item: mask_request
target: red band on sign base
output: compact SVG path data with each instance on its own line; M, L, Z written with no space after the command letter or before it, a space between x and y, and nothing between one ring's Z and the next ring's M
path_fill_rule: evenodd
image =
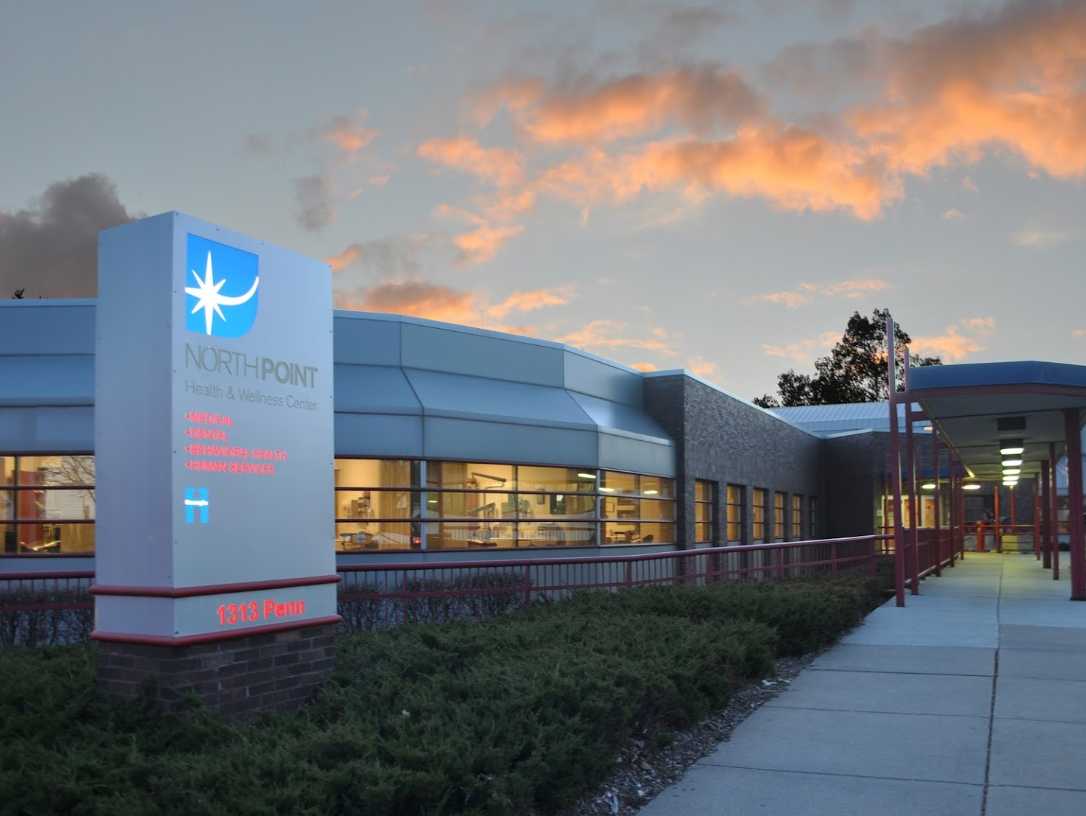
M94 595L164 598L182 598L257 591L338 583L342 579L337 575L323 575L301 578L187 587L170 587L107 585L92 584L89 591Z
M140 645L169 646L174 647L208 643L264 634L268 634L341 622L339 614L297 622L259 626L246 629L176 637L144 635L95 631L90 636L93 640Z

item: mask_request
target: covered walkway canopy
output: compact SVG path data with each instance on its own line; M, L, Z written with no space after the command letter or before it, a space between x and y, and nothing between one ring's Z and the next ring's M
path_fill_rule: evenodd
M1038 524L1045 566L1053 568L1059 577L1058 521L1055 464L1060 457L1067 456L1071 579L1071 599L1086 600L1086 553L1083 534L1082 428L1086 397L1086 366L1030 361L916 367L906 368L906 391L892 396L892 402L906 404L906 440L912 436L912 421L923 419L931 424L939 444L951 457L951 517L962 527L962 490L971 482L995 482L997 503L1001 484L1013 483L1017 478L1035 479L1041 499L1043 523ZM915 496L915 477L906 479L908 492ZM895 532L900 525L900 503L895 514ZM906 461L911 463L911 444L907 442ZM906 464L906 473L916 472L913 464Z

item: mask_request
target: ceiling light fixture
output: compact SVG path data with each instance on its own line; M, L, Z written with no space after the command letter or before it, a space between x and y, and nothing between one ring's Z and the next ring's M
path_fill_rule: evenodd
M962 486L963 490L975 491L981 489L981 485L977 483L967 483Z
M1024 454L1024 447L1019 445L1000 447L1000 454L1009 456L1016 455Z
M1023 465L1023 460L1019 458L1014 458L1012 459L1005 459L1001 462L1004 468L1009 467L1017 467Z
M924 490L933 490L937 487L934 482L923 483L921 487Z

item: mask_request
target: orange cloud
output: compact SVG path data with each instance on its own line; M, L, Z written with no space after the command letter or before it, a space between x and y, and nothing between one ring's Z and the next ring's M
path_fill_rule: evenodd
M835 343L841 339L841 333L827 330L816 337L802 339L796 342L781 344L763 344L762 349L767 356L788 359L798 364L810 363L817 356L823 354L830 350Z
M630 363L632 368L644 372L650 372L658 370L658 367L653 363L642 361Z
M376 130L362 126L351 117L343 116L337 116L320 132L321 138L329 142L347 154L355 154L370 144L378 134Z
M972 331L986 333L994 331L996 324L995 318L990 316L978 317L967 318L961 321L962 326Z
M551 306L564 305L570 301L570 291L567 287L561 289L539 289L527 291L514 292L502 301L488 308L487 314L496 319L502 319L512 312L528 312Z
M421 281L381 283L356 295L337 298L337 305L342 308L394 313L460 324L477 324L480 316L479 298L477 294Z
M433 162L471 174L500 187L507 187L519 181L522 176L521 156L516 151L500 148L484 148L476 140L468 138L434 139L423 143L417 150L419 156Z
M493 226L485 224L481 224L474 229L454 236L453 243L459 251L459 260L464 263L483 263L493 259L504 243L522 232L524 227L517 225Z
M700 377L708 378L716 375L718 371L718 365L700 356L692 357L688 362L688 366L691 372Z
M763 302L781 305L793 309L810 302L815 296L836 297L844 297L848 299L857 299L869 293L882 291L890 287L890 282L877 278L868 278L864 279L849 279L835 282L819 284L811 283L801 283L797 289L772 292L751 296L746 302Z
M338 254L325 259L331 268L333 272L337 272L354 263L362 257L363 253L363 247L359 244L355 243L347 246L343 251Z
M699 194L704 191L722 191L738 197L763 197L785 210L826 211L844 209L865 220L877 217L885 201L901 196L901 182L886 175L877 162L873 162L856 149L802 128L769 125L741 128L733 138L717 141L661 141L613 157L596 148L546 171L537 182L538 189L585 206L604 201L622 204L643 192L677 189Z
M938 356L946 362L958 362L977 352L984 350L984 346L980 345L975 339L961 334L956 326L949 326L943 335L914 337L909 351L922 356Z
M635 349L655 352L669 356L674 356L678 353L666 339L666 333L659 329L653 331L651 337L630 337L623 334L627 324L618 321L598 319L589 322L584 327L557 338L558 341L572 346L591 349Z
M498 85L486 96L491 111L500 104L512 111L523 131L534 141L546 143L596 143L631 137L658 130L674 120L693 132L707 132L718 126L731 126L760 114L763 106L758 96L740 75L712 64L670 70L657 74L634 73L614 79L592 83L581 78L570 86L544 90L540 81Z

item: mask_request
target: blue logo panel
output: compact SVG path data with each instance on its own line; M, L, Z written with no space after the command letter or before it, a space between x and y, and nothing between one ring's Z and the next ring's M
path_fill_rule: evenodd
M185 284L186 326L188 331L216 337L241 337L251 329L256 317L259 297L259 259L257 255L189 233L187 237L187 260Z
M197 524L206 525L209 521L209 506L208 489L204 487L186 487L184 493L184 515L186 524Z

